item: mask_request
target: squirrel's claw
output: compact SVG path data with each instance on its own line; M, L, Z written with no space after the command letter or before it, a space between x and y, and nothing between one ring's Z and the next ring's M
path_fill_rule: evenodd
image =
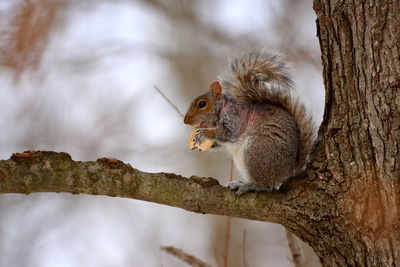
M203 133L204 130L202 129L197 129L194 135L193 140L194 145L198 145L202 144L205 140L205 137Z

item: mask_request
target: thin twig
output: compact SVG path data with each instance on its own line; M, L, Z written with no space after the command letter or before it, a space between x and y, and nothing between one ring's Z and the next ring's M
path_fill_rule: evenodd
M232 182L233 181L233 177L234 167L233 159L231 159L230 175L229 181Z
M224 265L222 266L227 267L228 265L229 248L230 242L230 237L231 221L231 217L229 216L227 216L226 225L226 233L225 248L225 252L223 255ZM230 177L229 181L232 182L233 178L233 171L234 169L233 160L231 160L230 173Z
M305 259L304 251L301 246L301 245L297 243L294 234L292 234L286 227L285 229L286 235L288 242L289 249L291 253L292 258L291 259L292 262L295 267L300 267L307 266L307 264L303 264L306 262Z
M162 92L158 87L154 85L153 87L167 102L172 108L174 108L177 113L183 118L184 116L184 114L180 112L177 106Z
M161 249L174 256L187 263L191 266L198 267L211 267L211 266L192 255L188 254L177 248L170 246L162 246Z
M228 265L229 247L230 243L230 235L231 221L231 217L229 216L227 216L226 225L226 232L225 249L225 253L223 255L224 265L222 266L227 267Z
M246 267L248 266L246 260L246 255L245 250L246 250L245 246L246 242L246 232L244 229L243 235L242 248L242 252L243 266Z

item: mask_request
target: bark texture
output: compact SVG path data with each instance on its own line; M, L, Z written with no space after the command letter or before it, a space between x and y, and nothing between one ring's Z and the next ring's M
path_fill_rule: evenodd
M317 25L322 54L326 92L326 104L324 118L319 133L321 139L315 160L304 173L288 182L279 192L267 193L249 193L239 197L210 178L192 177L188 179L174 174L141 172L117 160L103 158L93 162L74 162L68 154L51 152L31 152L15 154L8 160L0 161L0 193L61 192L95 194L134 198L173 206L200 213L210 213L278 223L282 224L311 246L325 266L400 266L400 60L399 56L400 34L400 0L342 1L314 0L314 6L317 16Z
M400 61L399 56L400 34L400 0L354 1L338 1L314 0L314 6L317 16L318 35L320 42L324 71L323 75L326 89L326 105L323 124L320 130L324 140L320 147L318 176L325 181L324 190L334 203L332 207L334 211L329 217L330 222L328 236L322 235L324 240L331 243L324 249L313 246L326 265L379 266L400 266L400 260L400 157L399 153L400 121Z
M130 198L164 204L199 213L205 213L223 215L228 215L255 220L283 223L289 215L285 212L293 213L289 203L303 193L310 194L306 189L299 190L302 179L297 179L280 192L268 193L251 193L238 197L231 190L219 185L218 181L210 177L206 178L194 176L187 178L171 173L150 173L142 172L116 159L103 158L87 162L73 161L67 153L60 153L48 151L28 151L23 153L14 153L9 160L0 160L0 193L16 193L29 194L35 192L63 192L75 194L83 193L88 194Z

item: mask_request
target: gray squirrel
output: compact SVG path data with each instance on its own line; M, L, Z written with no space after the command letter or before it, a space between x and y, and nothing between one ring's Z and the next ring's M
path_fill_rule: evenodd
M301 103L291 95L293 84L286 65L279 54L260 50L254 50L232 60L230 70L217 81L211 84L210 89L205 93L193 100L184 118L184 123L198 127L194 134L193 140L194 144L201 144L206 138L214 141L212 148L223 147L232 154L236 166L242 174L243 181L232 182L227 186L239 195L251 191L269 191L278 188L290 178L300 174L305 168L310 159L314 144L315 127L312 120Z

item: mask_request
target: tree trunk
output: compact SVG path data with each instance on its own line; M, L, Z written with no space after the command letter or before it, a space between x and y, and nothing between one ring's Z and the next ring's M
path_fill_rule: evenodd
M317 25L324 69L323 73L326 90L326 105L323 123L320 130L323 134L323 142L319 148L318 163L314 163L320 180L319 187L330 201L329 208L329 215L324 219L325 225L314 221L310 226L318 233L311 241L311 245L326 265L381 266L400 266L400 149L399 145L400 129L400 66L399 62L400 28L400 0L378 1L342 1L314 0L314 6L317 16ZM314 212L320 214L322 207L316 207Z
M229 190L222 187L213 179L193 177L188 179L172 174L151 174L141 172L119 161L111 159L101 159L94 162L74 162L67 154L48 152L30 152L13 155L12 159L0 161L0 193L61 192L97 194L135 198L178 207L201 213L210 213L278 223L282 224L311 246L325 266L400 266L400 89L400 60L399 56L400 34L400 1L340 1L314 0L314 7L318 17L317 24L322 54L326 92L326 104L324 118L319 132L320 140L315 160L303 174L285 184L279 192L265 193L249 193L239 197Z

